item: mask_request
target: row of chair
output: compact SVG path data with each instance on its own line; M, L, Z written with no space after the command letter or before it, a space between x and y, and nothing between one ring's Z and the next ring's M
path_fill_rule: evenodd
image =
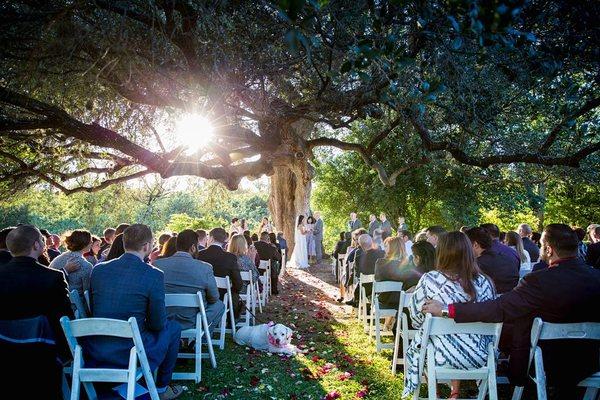
M437 318L427 315L423 327L419 371L426 376L429 391L428 399L436 399L437 382L455 379L462 380L475 380L479 382L479 399L483 399L487 393L490 400L497 399L497 383L509 383L505 377L496 377L496 361L495 357L502 327L502 323L455 323L453 319ZM359 291L357 318L363 324L365 332L375 339L376 352L393 347L392 372L396 374L398 364L406 364L406 352L417 331L410 329L406 309L411 301L413 294L402 290L402 283L393 281L374 281L374 275L361 274L358 281ZM471 334L490 335L494 338L488 350L488 360L484 367L467 371L436 367L434 360L434 349L431 341L432 337L447 334ZM546 386L542 352L538 344L540 340L579 339L600 340L600 323L555 324L544 322L539 318L535 318L531 334L531 349L529 363L534 365L534 374L532 378L536 385L538 399L547 399ZM587 387L584 400L592 400L598 397L600 385L600 371L582 381L578 386ZM379 302L379 295L386 292L401 292L397 309L382 309ZM382 328L381 320L393 316L397 317L394 344L382 343L382 336L394 336L393 332ZM524 387L516 387L513 394L513 400L520 400ZM372 288L370 298L364 288L366 283L372 283ZM419 388L417 388L413 399L419 399ZM424 367L427 359L427 368Z
M63 383L63 392L66 398L76 400L80 398L80 386L83 386L88 398L93 400L98 398L92 382L105 382L126 383L126 400L132 400L138 395L136 382L143 377L152 400L159 400L152 372L147 359L137 323L133 317L126 321L104 318L89 318L91 308L89 294L86 290L83 300L77 291L72 290L70 296L76 319L71 321L66 317L61 318L61 324L73 356L73 362L64 369L65 374L73 376L70 390L65 376ZM265 272L260 277L264 290L259 290L258 282L254 282L250 271L241 271L241 276L246 285L246 293L240 293L240 299L245 305L238 322L234 315L230 277L215 277L218 288L226 291L223 300L226 309L215 331L219 339L213 339L209 333L210 328L206 316L202 293L190 294L165 294L165 307L189 307L197 309L195 328L181 331L181 338L195 342L193 353L179 353L178 358L194 360L194 372L173 372L173 380L192 380L196 383L201 382L202 358L209 358L213 368L218 368L213 346L218 346L222 350L225 346L227 332L234 336L237 327L253 325L257 305L260 310L267 304L271 290L271 261L261 261L259 268ZM107 368L90 368L85 366L80 339L87 336L106 336L132 339L133 343L127 369ZM202 352L203 345L207 346L207 355ZM229 320L231 328L227 328L227 318Z

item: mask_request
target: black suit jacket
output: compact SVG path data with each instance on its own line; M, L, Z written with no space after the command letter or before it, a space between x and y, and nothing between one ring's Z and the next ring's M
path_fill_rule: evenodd
M360 275L365 274L370 275L375 273L375 266L378 259L385 257L385 252L382 250L374 249L370 249L364 252L357 253L357 256L355 264L355 269L358 265L359 277L360 280ZM372 285L371 283L367 283L363 285L369 298L371 294Z
M0 249L0 265L7 263L12 260L12 256L10 252L7 250L2 249L1 251Z
M592 244L588 245L587 251L586 260L588 264L589 265L596 268L600 268L600 242L599 242Z
M198 259L207 262L212 265L214 276L219 277L224 277L229 276L231 282L233 295L238 294L242 288L243 282L240 274L240 270L237 261L237 256L231 253L224 251L219 245L212 245L198 253ZM226 291L220 288L221 300L226 292Z
M522 238L523 244L524 249L529 253L532 264L536 263L539 259L540 254L540 250L536 244L527 237L523 237L525 238Z
M517 260L511 257L490 250L486 250L477 258L477 262L481 270L493 280L497 293L501 294L512 290L517 284L519 280L519 272L520 266Z
M546 322L565 323L590 321L595 322L600 321L598 306L600 302L600 271L591 268L579 259L570 259L553 267L528 274L524 277L516 288L494 300L477 303L460 303L454 304L456 322L498 322L513 323L512 342L510 352L509 375L511 383L521 386L526 382L526 377L530 343L530 332L533 319L539 317ZM590 374L598 370L598 344L585 341L572 340L564 341L557 340L541 343L547 376L550 384L573 385Z
M54 332L58 345L58 349L63 359L70 358L70 351L67 346L59 320L63 315L73 320L74 316L69 297L68 285L62 272L41 265L35 259L28 257L14 257L11 261L0 266L0 304L4 305L0 310L0 320L12 320L29 318L41 315L45 315Z
M271 244L263 241L253 242L259 256L260 260L266 260L281 261L281 255L278 250L278 248Z

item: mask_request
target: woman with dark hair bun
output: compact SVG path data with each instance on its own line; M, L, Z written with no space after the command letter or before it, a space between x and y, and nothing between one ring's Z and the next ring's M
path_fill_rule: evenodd
M121 233L117 235L116 235L111 246L109 250L105 261L107 261L118 258L125 253L125 251L123 241L123 234Z
M50 263L50 267L56 269L60 270L65 268L70 261L71 264L76 263L80 266L78 270L68 273L67 280L70 290L76 289L80 295L83 295L84 291L89 290L90 284L90 278L93 265L82 256L91 250L92 243L92 236L90 232L86 230L75 230L66 234L63 240L68 250L59 255Z

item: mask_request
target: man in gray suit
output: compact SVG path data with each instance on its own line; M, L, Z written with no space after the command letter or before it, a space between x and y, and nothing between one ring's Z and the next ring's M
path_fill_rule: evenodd
M323 259L323 242L324 224L321 218L320 212L315 212L314 217L316 221L314 227L313 235L314 235L316 255L317 262Z
M387 218L385 213L381 213L380 215L381 225L380 223L380 228L382 231L382 236L384 239L392 235L392 228L390 222Z
M194 230L186 229L178 234L176 244L177 251L173 256L156 260L154 266L163 271L164 275L165 289L165 294L194 294L198 291L202 292L209 329L211 333L219 322L225 309L223 302L219 298L219 293L214 275L212 266L208 263L195 259L198 249L198 235ZM195 328L197 310L183 307L169 307L167 311L168 317L178 322L183 330Z
M357 218L357 214L355 212L351 212L353 213L350 213L350 220L347 225L350 232L354 232L353 231L362 227L362 225L361 221Z
M371 237L373 237L375 230L379 229L380 228L380 224L375 215L373 214L371 214L369 218L370 220L368 228L368 232Z

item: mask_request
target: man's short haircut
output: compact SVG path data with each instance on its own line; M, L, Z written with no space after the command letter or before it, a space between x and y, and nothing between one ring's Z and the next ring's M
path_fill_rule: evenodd
M5 249L7 248L6 244L6 240L8 235L11 231L15 229L15 227L9 227L2 229L0 232L0 249Z
M264 231L260 233L260 240L263 241L269 242L270 240L270 236L268 232Z
M104 230L103 234L104 238L106 238L110 236L116 236L116 230L113 228L108 228Z
M196 233L198 237L198 241L201 241L205 239L207 235L207 234L206 230L202 229L198 229L197 231L196 229Z
M50 236L50 232L46 229L40 229L40 233L46 238L49 238Z
M346 232L340 232L340 240L343 241L344 241L346 236Z
M237 218L232 218L231 221L232 224L237 222L239 219Z
M479 227L475 227L467 230L466 234L471 241L478 243L480 247L487 250L487 249L491 248L492 244L492 238L490 234L486 229Z
M583 228L579 227L574 227L573 229L577 236L580 242L584 240L586 233L586 232Z
M129 226L130 228L130 224L124 223L122 223L118 225L115 231L115 235L117 235L124 232Z
M209 232L209 236L215 241L220 243L224 243L228 240L228 235L224 228L217 227L219 228L214 228Z
M147 226L143 224L133 224L126 228L123 234L123 243L125 251L140 251L146 243L152 243L152 233L151 229Z
M523 224L520 224L518 229L528 236L532 234L532 230L531 226L525 223L521 223Z
M546 243L556 252L557 256L563 258L577 256L578 252L578 247L579 241L576 234L568 225L562 224L548 224L544 230L544 238Z
M7 247L8 249L14 257L28 255L36 242L43 246L43 237L40 231L34 225L20 225L8 233L6 240Z
M188 252L191 247L198 245L198 237L195 231L190 229L186 229L179 233L176 239L176 247L177 251L181 251Z
M485 223L480 225L480 227L486 229L493 239L498 239L500 235L500 231L497 225L496 225L492 223Z
M430 233L430 235L435 235L439 237L441 235L447 233L447 232L442 226L438 225L434 225L427 228L426 231Z
M371 248L373 243L373 240L370 235L366 234L363 234L358 237L358 242L360 247L367 250Z
M410 232L407 230L402 230L401 233L400 237L408 237L409 240L412 240L412 236Z

